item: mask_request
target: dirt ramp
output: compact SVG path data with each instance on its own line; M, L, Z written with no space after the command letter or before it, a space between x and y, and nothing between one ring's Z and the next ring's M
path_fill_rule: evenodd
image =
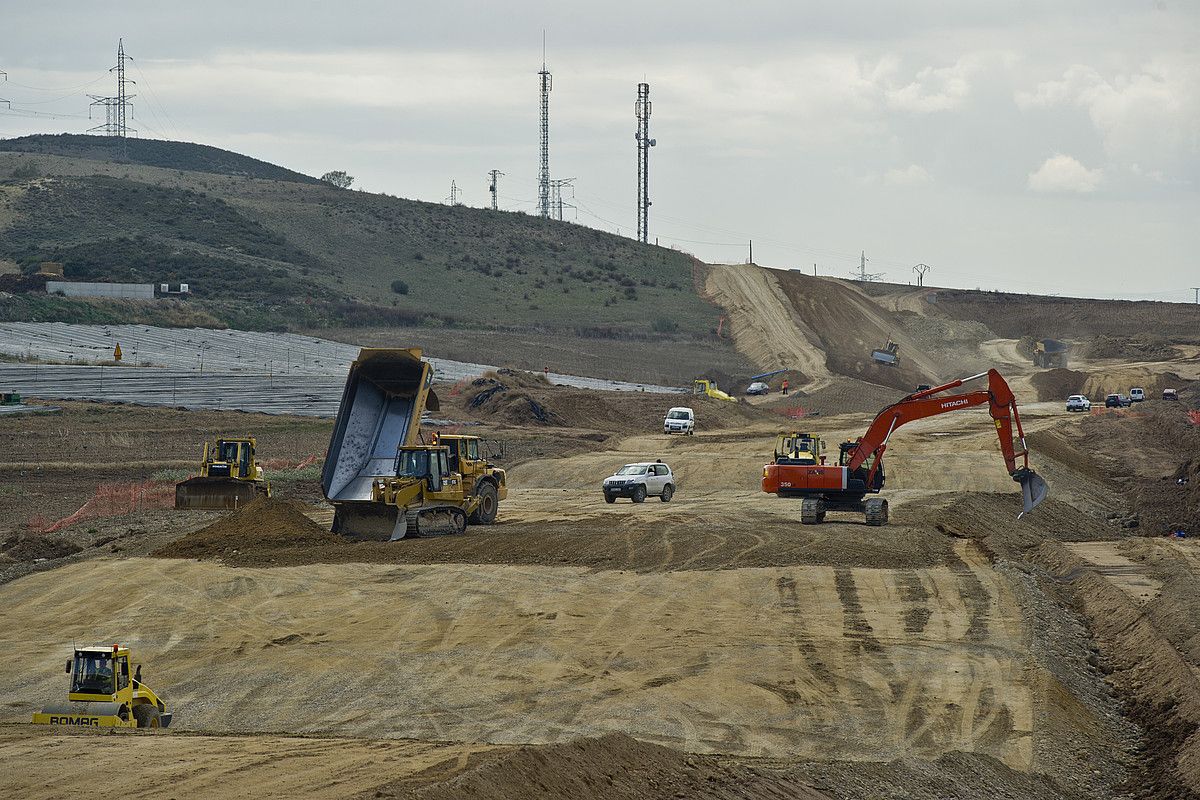
M306 506L298 501L259 498L243 508L152 553L155 557L208 559L225 558L246 559L258 554L263 556L262 560L269 561L271 553L285 548L329 546L343 544L344 540L317 524L305 515Z
M712 757L688 755L666 747L637 740L623 734L615 733L558 745L520 747L510 751L483 756L478 764L450 777L421 785L422 776L383 786L362 798L397 798L401 800L513 800L518 797L545 800L649 800L657 798L690 798L716 800L753 797L804 800L830 800L830 795L819 792L791 777L767 775L736 764L724 764Z
M1041 372L1036 373L1030 377L1030 383L1036 391L1038 401L1044 401L1065 400L1070 395L1082 393L1089 378L1088 373L1062 368L1054 368Z

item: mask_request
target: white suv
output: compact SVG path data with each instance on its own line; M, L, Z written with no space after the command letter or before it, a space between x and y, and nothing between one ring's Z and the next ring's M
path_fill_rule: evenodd
M664 433L669 434L673 433L694 434L695 421L693 409L689 407L673 407L668 412L664 420Z
M604 496L606 503L614 503L618 497L629 497L635 503L641 503L649 496L658 496L662 502L670 502L675 490L675 479L668 465L659 461L627 464L605 479L602 486Z
M1091 405L1090 401L1084 395L1070 395L1066 402L1066 411L1090 411Z

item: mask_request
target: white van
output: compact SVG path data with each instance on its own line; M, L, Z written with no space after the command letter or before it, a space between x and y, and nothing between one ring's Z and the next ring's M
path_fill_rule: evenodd
M1145 400L1145 392L1143 388L1139 387L1133 387L1130 391L1129 397L1132 402L1141 402Z
M694 434L695 419L693 409L689 407L673 407L668 412L664 420L664 433L669 434L673 433Z

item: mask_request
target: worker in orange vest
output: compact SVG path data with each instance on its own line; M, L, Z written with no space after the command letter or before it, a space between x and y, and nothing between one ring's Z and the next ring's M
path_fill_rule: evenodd
M788 391L789 383L785 377L782 382L782 395L786 395Z

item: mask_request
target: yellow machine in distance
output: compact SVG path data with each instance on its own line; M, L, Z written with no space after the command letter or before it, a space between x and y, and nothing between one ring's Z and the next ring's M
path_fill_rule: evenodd
M72 659L66 662L66 672L72 676L67 702L50 705L32 716L31 723L83 727L167 728L173 717L159 696L142 682L140 664L131 678L130 669L130 649L117 645L76 648Z
M262 468L256 460L256 440L250 437L240 438L222 438L213 443L206 442L199 476L188 479L176 485L175 509L237 509L259 497L269 497L271 493Z
M736 399L725 392L719 389L716 382L706 379L695 379L693 383L693 395L703 395L713 398L732 402L736 402Z
M794 431L781 434L777 437L773 459L775 464L808 465L817 465L823 463L824 444L822 439L807 432Z
M468 523L490 525L495 521L500 501L507 498L505 471L490 464L482 451L483 443L479 436L443 435L434 433L432 445L401 446L396 453L395 476L376 477L372 487L372 502L383 508L385 520L392 520L391 541L415 535L432 535L464 532Z

